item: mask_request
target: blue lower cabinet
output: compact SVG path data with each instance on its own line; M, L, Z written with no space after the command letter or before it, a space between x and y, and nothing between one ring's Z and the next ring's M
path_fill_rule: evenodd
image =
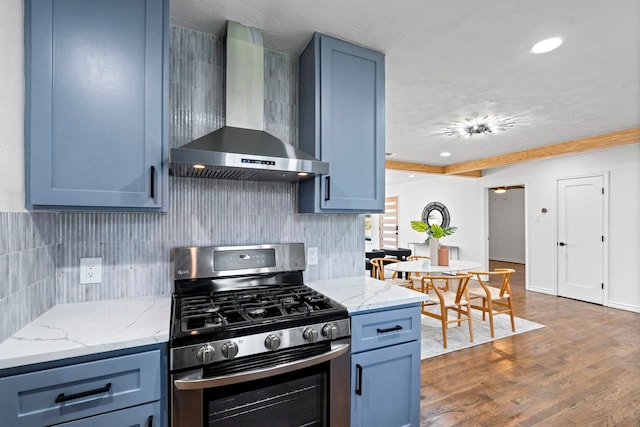
M420 384L420 341L413 341L408 343L352 355L352 410L351 426L367 427L376 426L394 427L407 426L419 426Z
M382 427L419 426L420 412L420 339L419 330L420 308L415 307L377 312L352 316L352 348L354 352L351 356L351 427L367 427L378 426ZM372 345L377 334L376 345Z
M166 426L166 416L162 408L164 400L163 391L166 387L165 376L165 356L161 349L156 349L80 363L76 363L8 376L0 378L0 424L15 427L25 427L51 425L80 426Z

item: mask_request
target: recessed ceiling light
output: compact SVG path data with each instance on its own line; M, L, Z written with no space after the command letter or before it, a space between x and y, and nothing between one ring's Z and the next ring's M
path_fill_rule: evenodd
M408 178L413 178L416 176L414 174L410 174L409 176L408 174Z
M553 37L541 41L535 44L530 50L531 53L537 54L546 53L551 51L559 47L563 42L562 38L558 37Z
M451 156L451 153L449 152L441 152L440 155L442 157L447 157Z
M498 194L504 193L506 192L506 188L504 187L499 187L494 189L494 192Z

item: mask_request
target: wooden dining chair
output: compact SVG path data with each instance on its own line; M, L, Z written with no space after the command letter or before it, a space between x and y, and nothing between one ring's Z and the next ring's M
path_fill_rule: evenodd
M442 325L443 345L447 349L447 328L450 323L457 323L460 327L463 320L468 323L470 342L473 342L473 330L471 314L471 310L467 288L469 280L472 276L469 274L460 273L454 276L444 276L426 275L421 278L421 289L423 293L427 294L428 298L422 305L422 314L440 320ZM454 318L449 318L449 312L457 313ZM437 307L440 311L431 311L431 307Z
M490 325L490 329L491 337L494 337L494 315L504 313L508 313L510 316L512 331L515 332L515 324L510 281L515 269L498 268L490 272L469 272L474 276L476 280L470 281L468 287L469 297L473 300L481 300L483 305L471 304L471 308L483 311L483 322L488 314ZM500 287L489 286L486 280L482 280L482 276L488 276L490 280L492 277L501 280Z
M397 272L394 272L390 278L385 278L384 265L390 263L396 263L402 261L396 259L390 258L374 258L370 260L371 264L371 277L398 285L406 287L411 287L412 282L408 279L405 279L397 277Z
M408 279L412 281L411 287L414 289L420 289L421 285L422 274L419 272L413 272L409 274ZM407 261L419 261L428 260L430 256L418 255L412 255L407 257Z

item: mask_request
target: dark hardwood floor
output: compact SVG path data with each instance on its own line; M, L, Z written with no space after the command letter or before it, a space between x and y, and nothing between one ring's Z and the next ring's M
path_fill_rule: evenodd
M502 267L515 268L517 272L512 279L512 289L516 316L544 324L544 328L421 361L421 426L581 426L640 426L640 314L549 295L524 291L524 265L498 262L490 262L491 268Z

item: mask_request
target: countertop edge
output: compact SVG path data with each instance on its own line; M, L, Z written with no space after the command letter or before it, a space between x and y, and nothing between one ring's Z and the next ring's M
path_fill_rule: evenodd
M90 347L74 348L55 351L47 353L39 353L31 355L21 356L0 360L0 371L7 369L49 362L59 361L76 357L96 355L103 353L119 350L124 350L154 344L158 344L168 342L169 335L160 335L143 339L126 340L110 343L93 345Z
M171 311L171 295L159 295L157 296L137 297L56 305L0 344L0 370L5 370L82 356L90 356L117 350L123 350L168 342Z
M347 309L350 315L379 310L390 309L406 305L418 304L427 299L426 295L420 292L363 275L359 276L310 281L306 284L313 289L324 294Z

